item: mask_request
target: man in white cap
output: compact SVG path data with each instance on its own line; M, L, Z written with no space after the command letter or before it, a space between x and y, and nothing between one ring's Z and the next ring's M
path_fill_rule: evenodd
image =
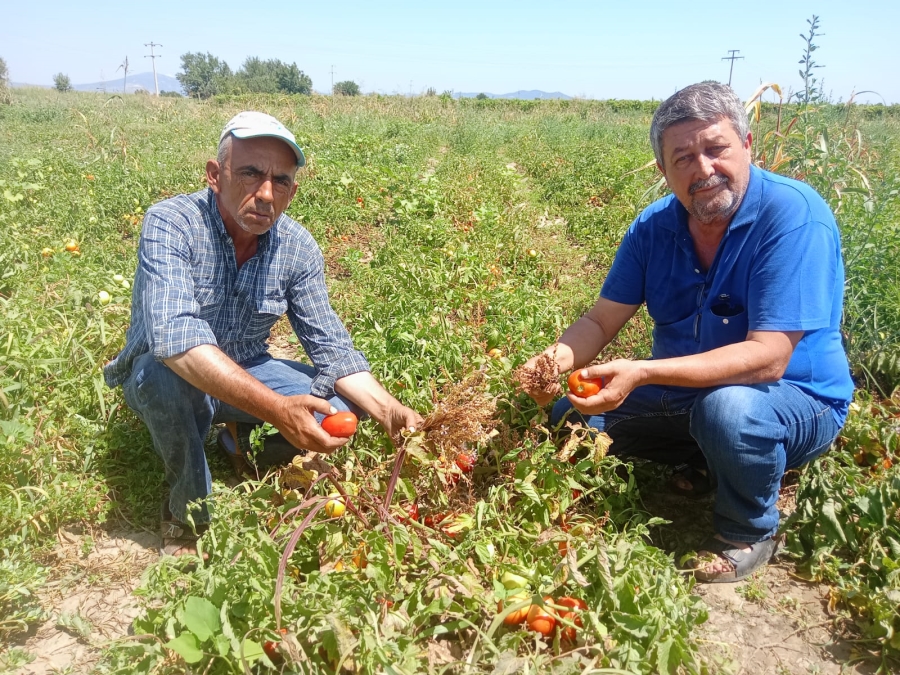
M103 369L108 386L122 385L125 401L148 426L157 453L163 460L171 494L163 506L163 552L177 555L195 551L196 531L209 521L209 511L203 499L211 492L211 478L204 451L204 441L214 422L240 422L243 429L266 420L279 430L286 460L303 449L330 454L349 440L330 436L318 423L322 416L346 409L373 417L391 437L422 422L421 416L392 397L371 374L366 358L354 348L346 329L329 304L322 253L309 232L283 213L297 191L296 173L306 160L292 133L273 117L259 112L241 112L228 122L220 136L217 159L206 162L208 189L159 202L147 211L143 224L132 301L132 319L123 351ZM266 341L275 322L285 312L313 366L271 358ZM232 450L246 443L240 432L237 438L220 434L220 445ZM187 526L189 509L195 528Z

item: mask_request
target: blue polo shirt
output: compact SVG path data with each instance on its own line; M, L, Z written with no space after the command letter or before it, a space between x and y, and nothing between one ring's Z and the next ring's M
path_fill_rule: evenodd
M673 194L659 200L645 209L626 231L600 296L622 304L638 305L645 302L654 322L652 356L657 359L696 354L745 340L748 331L804 331L782 378L832 407L838 423L843 424L854 388L840 334L844 277L839 233L833 214L819 194L805 184L752 166L747 191L723 238L709 271L701 269L688 228L688 212Z

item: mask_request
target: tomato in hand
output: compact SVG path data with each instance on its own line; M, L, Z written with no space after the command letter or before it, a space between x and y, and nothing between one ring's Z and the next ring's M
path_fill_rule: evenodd
M580 369L573 372L568 379L568 387L570 392L574 395L581 398L586 398L597 394L603 387L603 383L602 378L582 378L581 374L582 370Z
M324 431L333 437L347 438L351 437L357 429L358 419L354 413L350 412L341 412L328 416L323 419L321 425Z

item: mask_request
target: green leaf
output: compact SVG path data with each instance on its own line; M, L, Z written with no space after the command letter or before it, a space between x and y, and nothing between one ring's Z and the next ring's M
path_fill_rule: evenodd
M193 664L199 662L203 657L203 653L199 648L197 640L192 633L184 632L174 639L167 642L164 646L180 655L186 663Z
M204 598L191 596L186 600L184 609L179 612L177 616L178 620L195 635L200 642L204 642L212 636L220 632L221 627L218 610L213 604Z
M245 638L242 643L242 653L245 660L249 663L251 663L261 658L264 653L262 645L255 641Z

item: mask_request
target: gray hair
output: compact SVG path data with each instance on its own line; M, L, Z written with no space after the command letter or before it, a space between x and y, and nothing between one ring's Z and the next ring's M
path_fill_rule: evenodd
M219 141L217 155L217 162L220 169L223 168L225 163L229 156L232 144L232 135L229 133Z
M663 102L654 115L650 130L650 139L656 160L660 165L664 166L662 151L662 136L668 128L678 123L690 120L714 121L723 118L730 121L739 138L743 141L750 131L748 117L743 104L732 88L717 82L705 81L681 89Z

